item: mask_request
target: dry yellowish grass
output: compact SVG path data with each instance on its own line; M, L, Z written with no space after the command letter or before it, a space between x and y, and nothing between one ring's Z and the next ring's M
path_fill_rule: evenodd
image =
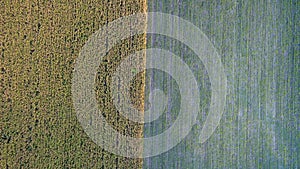
M142 159L133 159L117 156L105 151L90 140L81 127L72 106L71 91L71 81L74 62L81 48L91 34L99 29L99 27L122 16L146 11L146 0L129 0L81 1L77 0L72 2L62 1L4 1L0 3L0 90L1 94L0 147L0 168L82 168L142 168ZM107 120L119 131L128 135L142 137L142 125L130 122L119 115L112 105L110 97L104 94L109 88L98 83L97 96L100 106L109 105L105 107ZM141 35L125 40L111 50L107 56L109 62L99 65L99 72L105 72L103 76L99 76L98 82L104 77L110 77L115 66L130 53L145 48L145 35ZM133 83L134 89L133 100L139 108L143 108L143 96L144 76L143 74ZM103 103L101 98L105 98Z

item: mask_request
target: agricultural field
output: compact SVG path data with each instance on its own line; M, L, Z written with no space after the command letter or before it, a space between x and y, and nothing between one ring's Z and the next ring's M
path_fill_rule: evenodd
M269 2L261 1L213 0L97 0L51 1L6 1L0 1L0 164L0 168L146 168L290 168L300 168L299 147L300 143L299 124L299 57L300 53L299 24L299 2L295 0ZM140 138L151 137L162 133L173 125L179 114L181 97L178 82L165 72L153 69L141 72L130 82L130 99L138 110L149 110L150 92L155 89L161 89L168 97L166 109L158 119L144 124L131 121L120 114L112 102L111 79L119 64L129 55L146 48L159 48L167 50L175 54L188 65L198 84L200 99L199 115L197 117L197 124L180 143L168 151L153 157L141 158L130 158L117 155L105 150L94 142L85 132L76 115L72 98L72 74L80 51L92 34L108 23L123 16L148 12L161 12L181 17L198 27L207 37L220 55L227 79L227 91L225 109L219 125L209 139L202 144L199 135L208 114L212 93L210 78L203 63L187 45L171 37L155 34L140 34L123 40L109 50L99 66L95 79L95 90L98 106L106 120L116 130L123 135ZM146 65L146 54L143 60L132 60L132 64L142 67ZM165 142L171 141L168 137Z
M246 1L226 0L222 1L212 0L191 0L187 1L181 0L176 1L172 0L154 0L148 2L148 11L157 12L162 12L175 15L187 20L201 29L208 37L221 56L227 77L227 93L225 110L219 125L215 132L204 144L200 144L199 136L208 111L211 94L210 81L203 64L192 50L183 43L169 37L158 35L147 35L147 47L159 47L170 51L180 57L189 65L197 80L200 91L200 113L198 117L199 122L184 140L174 148L167 152L154 157L144 158L143 168L254 168L299 168L300 164L299 157L300 136L299 131L299 64L300 39L299 32L299 1L292 0L282 1ZM163 89L171 98L171 105L160 119L144 126L144 138L161 133L173 125L178 113L180 96L178 86L170 76L158 71L149 71L146 80L146 95L151 89L150 84L155 87Z
M75 59L91 34L98 30L103 25L120 17L139 12L146 12L146 1L142 0L84 1L69 1L0 1L0 44L1 52L0 66L1 72L0 77L1 81L0 86L1 95L0 110L0 168L142 168L142 160L121 157L105 151L97 145L86 135L78 121L73 106L71 94L71 82ZM125 40L109 51L106 57L107 62L99 65L99 73L96 86L99 107L104 107L107 120L114 125L117 130L125 134L142 137L142 125L121 119L117 121L117 114L110 103L109 96L104 95L109 89L102 83L122 58L135 51L145 48L145 35L140 35ZM135 102L139 102L137 106L142 107L143 74L132 85L136 92Z

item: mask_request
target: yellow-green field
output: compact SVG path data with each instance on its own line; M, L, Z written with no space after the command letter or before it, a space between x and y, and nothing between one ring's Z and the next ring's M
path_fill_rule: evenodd
M0 168L125 168L142 168L142 159L132 159L120 157L107 152L97 145L85 134L78 121L72 105L71 90L71 81L75 60L89 36L105 24L119 17L146 11L146 0L128 0L78 1L0 1L0 82L1 101L0 106L0 154ZM109 122L114 124L115 128L124 134L142 137L142 125L131 123L123 118L117 118L118 114L112 105L110 97L105 94L110 89L102 84L103 80L109 82L109 78L116 65L129 54L145 47L145 35L141 35L125 40L111 50L105 58L109 61L99 65L99 72L103 73L97 77L97 96L99 103L99 107L105 107L106 118ZM133 97L137 107L143 108L143 94L144 74L140 75L132 85L134 90L138 90Z

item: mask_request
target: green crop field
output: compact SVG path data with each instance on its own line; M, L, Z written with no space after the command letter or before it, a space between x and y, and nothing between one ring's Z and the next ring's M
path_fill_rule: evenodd
M184 140L171 150L158 156L144 159L143 168L150 168L272 168L300 168L299 154L300 150L299 115L299 67L300 45L299 22L300 18L299 9L300 4L298 0L275 1L259 1L251 0L247 1L227 0L177 0L154 0L148 2L148 11L154 11L172 14L187 20L197 26L206 34L221 56L227 77L227 93L225 110L219 126L213 134L204 144L200 144L199 135L208 112L211 93L209 77L202 63L191 49L175 39L159 35L151 35L147 37L147 47L157 47L169 50L179 56L189 65L197 80L200 90L200 98L201 102L200 113L198 117L199 122ZM144 125L144 137L156 135L165 130L173 124L179 108L178 87L172 78L160 72L149 73L154 79L153 86L161 88L172 97L174 105L170 107L170 111L166 113L158 120L150 125ZM146 94L150 82L146 78Z

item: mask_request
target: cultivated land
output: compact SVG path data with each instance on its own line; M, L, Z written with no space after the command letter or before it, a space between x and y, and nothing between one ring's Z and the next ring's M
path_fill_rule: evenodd
M146 0L106 0L102 1L19 1L1 1L0 6L0 88L1 95L0 110L0 168L142 168L142 159L132 159L120 157L107 152L97 145L86 135L78 121L72 104L71 89L71 79L75 60L78 56L80 50L91 34L98 30L101 26L119 17L146 11ZM142 137L142 125L131 123L127 120L119 117L118 113L112 105L110 96L105 94L109 92L108 86L101 85L105 82L109 84L109 77L121 60L134 51L145 48L145 35L140 35L132 38L126 39L109 51L106 57L106 61L100 64L95 86L99 107L104 107L106 119L119 131L128 135ZM132 98L136 106L143 110L143 97L144 77L143 72L132 84ZM143 66L144 61L137 61L138 65Z
M200 145L198 137L207 115L211 94L209 77L203 64L188 47L174 39L159 35L147 35L147 47L163 48L172 52L181 57L191 69L199 85L200 95L199 122L184 140L168 152L142 160L124 158L110 154L97 145L86 135L78 121L71 101L71 76L75 60L90 35L106 23L122 16L137 12L145 12L146 0L111 0L82 2L78 1L66 2L44 2L30 1L18 3L8 1L0 3L0 90L1 94L0 111L0 168L44 168L167 168L299 168L300 137L299 132L299 57L300 45L299 27L299 1L295 0L272 1L200 0L147 0L148 11L158 11L176 15L191 22L200 28L211 41L220 55L227 75L227 97L225 110L219 126L206 143ZM132 83L131 97L137 108L144 109L143 99L147 104L149 91L155 87L163 90L170 99L170 106L158 120L144 125L130 122L118 114L112 104L109 87L111 74L124 57L137 50L145 48L146 41L144 35L139 35L121 42L109 51L104 62L100 64L95 86L100 109L105 111L106 119L122 134L140 137L149 137L161 133L173 124L178 114L180 98L179 88L175 81L165 73L153 70L140 74ZM144 66L144 61L140 60L137 65Z
M148 11L157 11L176 15L191 22L203 31L211 41L221 56L227 78L227 94L225 110L219 126L206 143L200 144L199 135L207 114L210 101L210 90L209 78L202 63L188 47L174 39L158 35L147 37L147 46L163 48L177 54L189 65L197 80L200 90L200 97L201 105L198 118L199 122L184 140L168 152L155 157L144 159L144 168L242 168L299 168L300 164L299 157L300 148L299 119L299 83L300 47L299 24L300 16L299 11L300 1L295 0L273 1L267 1L247 0L243 1L231 0L154 0L148 2ZM172 125L178 111L179 95L177 84L167 76L161 73L153 73L154 86L165 90L168 95L172 97L173 106L159 120L144 126L144 138L160 133ZM146 84L146 94L148 89Z

